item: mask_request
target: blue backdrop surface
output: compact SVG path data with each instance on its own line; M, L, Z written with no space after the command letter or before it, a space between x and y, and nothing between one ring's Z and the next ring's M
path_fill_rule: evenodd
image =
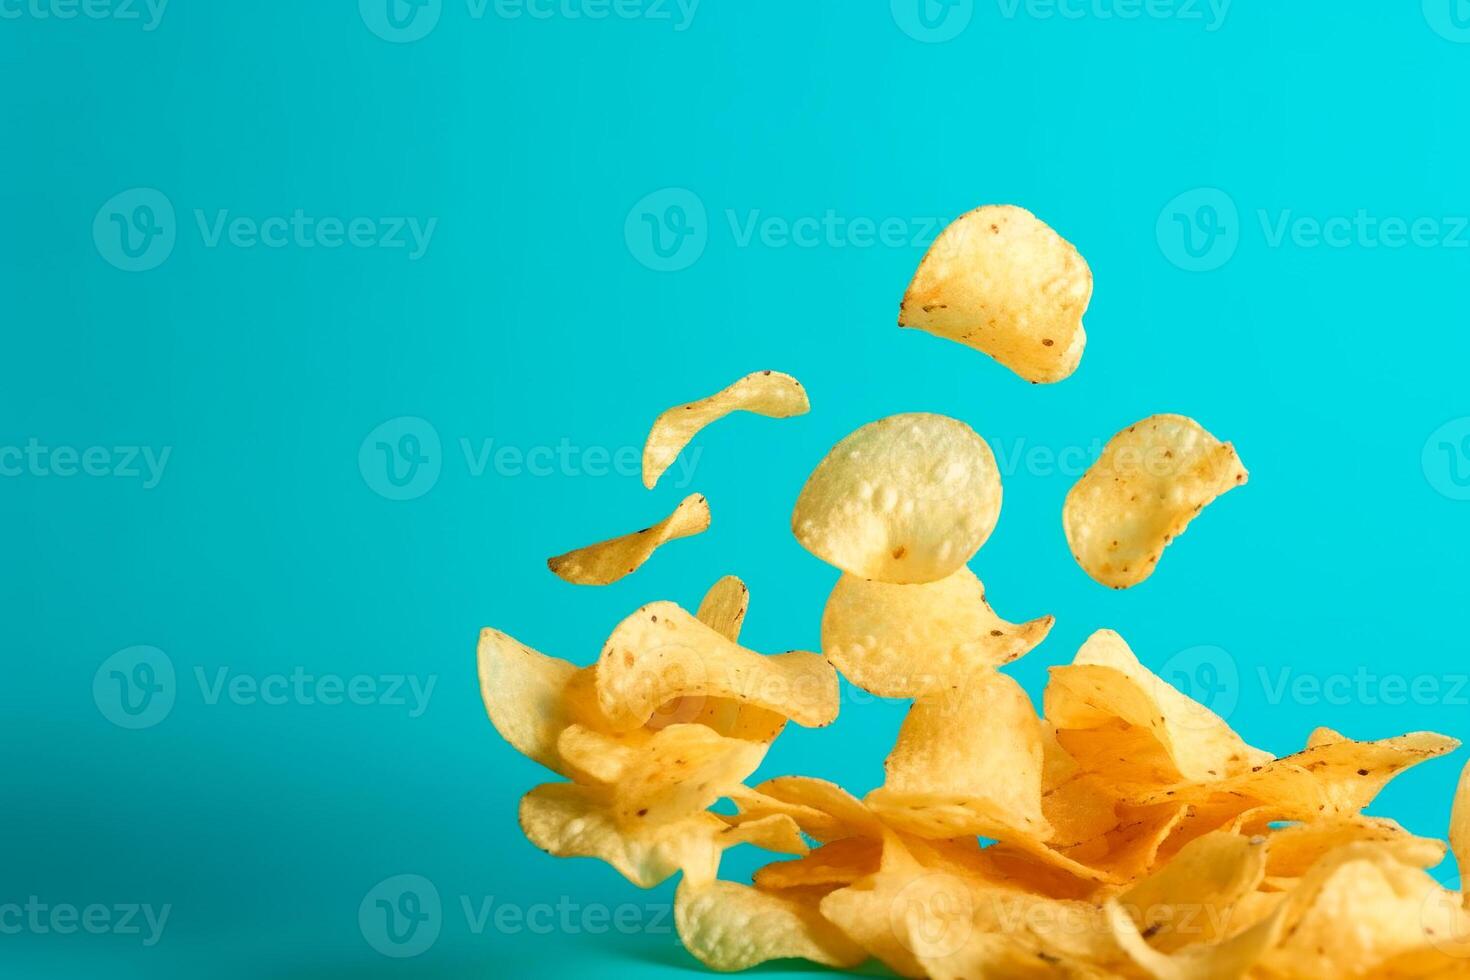
M798 547L786 524L799 485L830 444L864 422L902 410L940 411L968 421L993 444L1007 485L1000 525L973 564L1003 616L1057 615L1052 637L1012 669L1033 695L1094 628L1118 628L1146 662L1218 709L1254 744L1285 754L1322 723L1365 738L1424 728L1470 736L1464 607L1470 505L1468 103L1470 16L1462 0L1357 5L1186 0L894 0L890 3L675 0L367 0L334 3L3 0L0 18L8 94L0 101L5 383L0 388L0 518L6 527L0 953L6 976L279 977L679 976L698 966L679 949L667 912L672 886L642 894L598 864L547 859L518 836L515 800L544 776L498 740L480 708L473 658L477 629L490 623L543 650L587 664L617 620L652 598L691 604L722 573L745 577L754 599L745 639L758 650L812 649L834 572ZM1065 384L1033 388L972 350L894 326L899 296L928 241L954 215L990 201L1025 205L1078 245L1097 277L1085 360ZM1142 587L1116 594L1091 582L1069 558L1058 517L1065 492L1114 430L1160 410L1190 414L1239 447L1252 481L1212 507ZM705 432L653 493L640 486L636 457L653 415L762 367L793 372L811 391L813 413L787 422L736 416ZM760 772L826 775L862 792L876 784L905 706L848 693L835 726L783 735ZM659 518L693 490L709 495L715 524L608 589L577 589L547 573L546 556ZM1372 808L1426 834L1443 834L1460 755L1404 774Z

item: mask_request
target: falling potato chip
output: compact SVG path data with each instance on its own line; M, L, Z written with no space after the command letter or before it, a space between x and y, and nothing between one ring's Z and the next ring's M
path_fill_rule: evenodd
M686 949L708 967L721 972L741 971L775 959L802 959L838 968L856 967L868 958L866 952L820 914L815 902L767 893L746 886L722 881L695 888L685 881L676 892L675 920L678 933Z
M916 327L982 351L1027 380L1040 384L1060 381L1073 373L1080 361L1086 341L1082 319L1092 296L1092 272L1074 247L1028 211L1014 206L985 206L965 214L948 226L930 247L902 298L899 326Z
M710 527L711 515L707 501L702 494L692 494L685 498L668 518L644 530L584 547L547 560L550 570L563 579L574 584L589 585L606 585L615 582L636 570L661 546L668 542L702 533Z
M784 418L804 414L811 409L808 397L800 382L789 375L771 371L761 371L745 376L719 392L700 400L668 409L655 420L644 447L642 463L644 485L651 489L684 448L702 428L735 411L745 411L773 418Z
M765 744L724 737L701 725L668 726L652 736L620 773L613 788L611 805L614 817L625 824L643 820L653 824L675 820L707 809L732 787L740 785L760 764L766 752Z
M654 737L654 733L645 727L622 733L607 733L575 723L569 725L561 731L556 743L558 755L575 770L598 782L610 785L616 783L635 765Z
M579 669L569 662L540 653L502 632L487 628L481 631L477 654L479 679L482 698L491 722L504 739L523 755L563 775L572 775L558 749L558 737L577 719L578 700L568 694L574 689L579 676Z
M827 843L796 860L774 862L759 869L754 876L755 885L764 890L778 890L823 885L847 885L878 870L882 846L880 838L852 837Z
M760 742L770 743L781 733L787 720L783 715L754 705L727 698L693 696L674 698L660 707L645 725L656 730L671 724L688 723L704 725L723 735ZM732 642L737 642L749 607L749 589L737 576L724 576L705 594L695 618Z
M896 584L920 584L946 578L965 564L988 538L998 519L1002 495L1000 475L990 448L967 424L941 415L917 413L891 416L864 426L840 441L817 467L804 485L793 512L792 529L799 542L812 554L856 577Z
M1470 763L1461 772L1452 804L1449 831L1449 843L1462 877L1470 877ZM1470 907L1470 897L1465 902Z
M1178 537L1199 512L1215 498L1246 481L1248 474L1231 444L1220 442L1193 420L1180 415L1154 415L1116 434L1106 445L1100 457L1075 484L1064 503L1063 524L1071 552L1086 573L1102 584L1121 590L1140 583L1153 573L1165 547Z
M1041 725L1027 695L1014 680L991 669L982 669L945 694L921 698L913 705L886 764L885 784L866 798L867 805L893 827L923 837L950 838L976 834L993 838L1043 840L1052 835L1041 809L1043 750Z
M829 597L822 620L823 654L850 682L880 697L914 697L945 689L983 667L996 667L1014 660L1038 645L1051 629L1054 617L1045 616L1017 626L996 616L986 601L985 588L973 572L964 566L937 582L915 585L894 585L843 574Z
M756 815L775 812L788 814L800 825L803 831L819 841L828 842L850 837L883 838L884 829L880 821L862 802L834 783L811 777L790 776L774 778L752 789L729 794L742 812Z
M834 721L838 710L838 684L834 669L819 655L800 651L771 656L757 654L729 640L670 602L656 602L643 607L619 624L605 644L598 663L597 684L599 703L612 731L624 731L644 725L658 707L677 697L725 697L777 713L807 727L822 727Z
M1139 802L1185 801L1202 802L1221 797L1236 801L1242 810L1251 805L1267 805L1288 819L1311 820L1354 815L1364 808L1393 777L1413 765L1455 750L1459 741L1435 733L1419 732L1371 742L1339 741L1320 743L1299 753L1265 763L1223 781L1183 784L1151 794Z
M1110 630L1101 630L1093 634L1079 650L1071 665L1053 668L1044 699L1046 719L1058 729L1057 737L1070 752L1076 744L1104 753L1110 740L1125 740L1140 729L1152 736L1167 758L1169 768L1191 781L1222 780L1270 760L1270 756L1245 744L1218 715L1176 690L1142 665L1121 636ZM1150 757L1135 743L1118 761L1136 771ZM1083 734L1070 741L1066 730L1105 729L1093 735ZM1132 729L1106 726L1119 719Z
M534 845L558 857L591 857L604 861L639 888L652 888L681 870L690 880L709 881L716 875L727 826L711 813L700 813L669 823L624 827L612 816L610 790L573 784L543 784L522 798L519 821L523 832Z

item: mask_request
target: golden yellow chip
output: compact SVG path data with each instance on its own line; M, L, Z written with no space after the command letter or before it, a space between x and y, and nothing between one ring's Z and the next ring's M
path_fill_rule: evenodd
M643 483L651 490L684 448L702 428L735 411L745 411L773 418L784 418L804 414L811 409L808 397L800 382L789 375L771 371L761 371L745 376L715 394L694 402L670 408L657 417L646 440L642 459Z
M943 694L919 699L912 707L885 766L885 784L865 798L868 806L892 827L921 837L950 838L976 834L1004 840L1046 840L1052 833L1041 811L1043 752L1041 724L1026 694L1014 680L991 669L982 669Z
M1169 953L1190 944L1215 942L1231 934L1232 914L1237 903L1256 890L1264 877L1268 853L1266 838L1247 838L1219 831L1202 837L1183 848L1167 865L1122 892L1117 899L1153 948Z
M701 725L674 725L655 733L622 770L613 786L611 806L614 818L627 825L642 820L651 823L668 822L706 809L733 787L739 785L761 764L767 748L764 744L722 736Z
M819 464L802 489L792 516L792 532L809 552L844 571L862 578L897 584L931 583L954 573L972 557L990 535L999 516L1002 494L1000 475L989 446L967 424L941 415L917 413L891 416L864 426L841 440Z
M1230 443L1221 443L1192 419L1177 415L1154 415L1114 435L1098 459L1071 489L1064 504L1063 524L1071 552L1086 573L1100 583L1120 590L1140 583L1152 574L1166 546L1179 536L1207 504L1234 487L1246 483L1248 474Z
M892 585L843 574L829 598L822 618L822 652L851 683L881 697L913 697L944 690L983 667L996 667L1017 659L1041 642L1053 626L1053 617L1045 616L1020 625L1002 620L988 606L984 586L969 568L963 567L939 581L917 585Z
M498 630L487 628L481 631L477 654L479 679L482 697L489 718L501 736L523 755L563 775L571 775L558 750L558 737L573 720L566 692L579 670L572 663L540 653Z
M801 898L770 894L742 885L721 881L698 887L683 882L676 893L675 918L678 934L686 949L709 968L723 972L740 971L776 959L802 959L838 968L856 967L868 958L866 953L820 913L815 902Z
M1238 980L1247 976L1262 957L1277 942L1282 930L1280 915L1272 914L1222 943L1187 946L1172 954L1162 952L1149 945L1126 910L1115 900L1107 900L1105 912L1116 940L1134 965L1154 980Z
M1255 804L1269 807L1288 819L1309 821L1354 815L1364 808L1393 777L1409 767L1454 750L1460 742L1435 733L1422 732L1362 743L1349 740L1322 742L1301 752L1257 766L1223 781L1182 784L1146 795L1140 802L1206 802L1216 798L1234 801L1242 810Z
M784 728L787 720L783 715L754 705L727 698L692 696L675 698L661 706L645 725L655 730L673 724L689 723L704 725L723 735L766 743L772 742ZM749 605L749 591L744 582L734 575L721 578L705 595L696 614L697 619L731 641L737 643Z
M1144 732L1151 735L1167 760L1167 767L1187 780L1202 782L1224 779L1266 762L1272 757L1245 744L1216 714L1166 683L1142 665L1121 636L1109 629L1094 633L1079 650L1072 665L1052 668L1044 699L1046 719L1058 730L1057 737L1066 749L1096 752L1103 757L1095 763L1104 774L1111 768L1139 775L1157 771L1163 759L1151 757L1139 740ZM1107 752L1116 745L1116 765ZM1084 732L1070 739L1067 730ZM1109 724L1121 720L1128 728Z
M797 651L767 657L737 645L670 602L656 602L643 607L619 624L605 644L598 663L597 684L598 700L612 730L625 731L645 724L658 707L678 697L711 697L724 698L766 709L808 727L822 727L835 720L838 709L838 683L834 669L820 655Z
M702 533L710 527L711 515L707 501L702 494L692 494L685 498L667 518L644 530L584 547L547 560L549 569L567 582L583 585L606 585L617 581L634 571L648 560L657 548L668 542Z
M821 885L846 885L878 870L882 847L881 838L853 837L837 840L823 845L797 860L774 862L759 869L754 876L755 884L763 890L780 890Z
M1462 877L1470 876L1470 763L1461 772L1452 804L1449 831L1449 843ZM1462 883L1462 890L1466 895L1470 895L1470 888L1465 888ZM1470 906L1470 898L1466 898L1466 904Z
M759 785L753 790L742 790L729 794L742 812L754 815L769 813L785 813L795 819L805 833L820 841L832 841L850 837L867 837L879 840L883 835L883 828L877 817L860 801L834 783L810 777L789 776L775 778Z
M1027 210L1013 206L985 206L970 212L951 223L930 247L904 294L899 317L899 326L916 327L982 351L1027 380L1038 383L1058 382L1072 374L1080 361L1086 341L1082 320L1092 294L1092 272L1075 248Z

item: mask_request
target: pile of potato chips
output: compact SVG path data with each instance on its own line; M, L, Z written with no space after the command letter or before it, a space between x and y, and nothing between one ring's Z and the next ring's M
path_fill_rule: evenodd
M757 653L739 644L750 593L733 575L715 582L693 614L668 601L643 606L614 628L595 664L581 668L486 628L478 650L481 690L493 725L517 750L568 780L533 788L519 807L525 836L551 855L597 857L644 889L681 874L674 915L684 946L712 969L728 971L793 957L844 969L875 958L902 976L976 980L992 977L1312 978L1470 977L1470 912L1426 871L1444 859L1447 846L1361 812L1401 770L1456 749L1456 740L1425 732L1365 743L1319 728L1300 752L1279 759L1248 745L1219 717L1152 674L1114 631L1095 632L1068 665L1052 668L1040 718L1020 685L999 670L1048 636L1051 615L1013 624L994 613L968 564L997 524L1003 495L992 451L966 423L939 415L910 414L881 419L850 434L817 466L796 501L791 528L802 545L843 572L822 615L822 652ZM979 348L1031 382L1059 382L1080 362L1091 275L1077 251L1025 210L982 207L952 224L927 255L905 297L900 321ZM1092 578L1115 589L1134 586L1156 571L1162 551L1209 502L1247 479L1236 452L1185 416L1156 415L1120 431L1066 499L1062 526L1075 558ZM830 725L839 710L838 674L879 697L913 699L879 787L861 800L823 779L794 775L746 785L785 724ZM737 409L782 419L811 408L795 378L765 371L657 417L643 457L649 488L702 427ZM550 559L551 570L573 583L606 584L637 570L662 544L709 528L710 505L696 493L656 526ZM718 880L722 852L742 844L788 856L762 866L751 885ZM1462 776L1449 833L1457 861L1470 860L1470 787Z

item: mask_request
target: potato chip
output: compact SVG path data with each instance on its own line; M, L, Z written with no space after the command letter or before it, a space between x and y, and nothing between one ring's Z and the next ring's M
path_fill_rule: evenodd
M642 728L622 733L606 733L578 724L570 724L561 731L556 743L559 756L572 768L572 772L584 774L589 780L611 785L619 781L629 769L636 765L641 753L646 750L654 735L648 728Z
M779 713L729 698L692 696L674 698L660 707L648 721L646 727L656 729L673 724L688 723L704 725L725 736L770 743L784 730L787 719ZM697 619L731 641L737 643L749 606L749 589L737 576L724 576L706 593L696 614Z
M1118 943L1127 953L1132 962L1155 980L1237 980L1247 975L1268 949L1274 945L1282 930L1279 916L1271 915L1222 943L1187 946L1172 955L1154 949L1140 933L1131 916L1116 900L1108 900L1104 910Z
M1462 878L1470 876L1470 763L1461 772L1453 800L1449 828L1449 842ZM1466 904L1470 907L1470 897L1467 897ZM1469 896L1470 890L1466 890L1461 888Z
M1086 339L1082 321L1092 294L1092 273L1077 249L1029 212L1016 206L985 206L963 215L947 227L930 247L904 294L898 325L918 328L978 349L1032 383L1052 383L1070 376L1080 362Z
M675 725L657 732L620 772L612 789L611 806L614 818L627 825L641 821L655 824L674 820L705 810L753 772L765 757L765 744L727 738L699 725Z
M562 783L541 785L522 798L520 813L521 830L534 845L558 857L592 857L607 863L639 888L652 888L682 870L688 879L703 882L715 879L728 827L711 813L698 813L674 822L626 827L613 818L609 789Z
M675 921L680 939L688 951L712 970L725 972L745 970L773 959L802 959L838 968L855 967L868 959L866 952L820 914L816 903L787 896L778 896L734 883L718 881L702 887L681 884L676 894Z
M772 814L754 819L717 814L718 818L727 825L718 839L726 848L737 843L750 844L763 849L779 853L804 856L811 851L803 836L801 829L791 817L780 814Z
M866 804L892 827L923 837L950 838L977 834L993 838L1043 840L1052 834L1040 808L1043 753L1041 725L1027 695L1012 678L985 668L943 694L917 700L903 724L897 742L885 765L885 785L867 796Z
M792 529L799 542L814 555L856 577L895 584L918 584L936 581L954 573L972 557L989 536L998 519L1002 496L1001 478L990 448L967 424L941 415L917 413L891 416L869 424L848 435L832 449L806 481L793 512Z
M808 397L800 382L789 375L767 370L747 375L711 396L666 410L655 421L645 443L642 461L644 486L651 489L684 448L702 428L735 411L744 411L773 418L785 418L804 414L811 409Z
M573 664L538 652L500 631L487 628L481 631L477 654L480 689L489 718L501 736L520 753L550 769L564 775L571 775L557 748L559 735L572 722L565 693L579 670Z
M1115 435L1104 448L1103 453L1071 489L1064 504L1063 524L1071 552L1084 571L1100 584L1124 590L1151 576L1164 550L1212 500L1246 481L1248 474L1230 443L1221 443L1191 418L1166 414L1147 417Z
M1247 838L1227 833L1212 833L1190 843L1162 868L1123 891L1117 899L1152 947L1167 953L1191 944L1216 942L1230 935L1235 906L1258 887L1265 873L1267 853L1266 838Z
M1370 844L1346 846L1318 865L1284 901L1281 911L1284 927L1281 941L1261 959L1265 973L1301 977L1333 977L1363 974L1382 963L1409 952L1432 947L1432 932L1449 937L1457 930L1456 920L1462 913L1457 903L1437 908L1432 898L1443 891L1426 872L1403 864Z
M606 585L617 581L634 571L648 560L657 548L668 542L702 533L710 527L711 515L707 501L702 494L691 494L664 520L640 531L584 547L547 560L550 570L566 581L582 585Z
M822 620L822 652L851 683L881 697L914 697L946 689L983 667L996 667L1015 660L1039 644L1049 632L1055 619L1048 615L1017 626L996 616L987 603L984 586L971 570L964 566L937 582L914 585L894 585L843 574L829 597Z
M730 794L742 811L751 813L782 812L792 816L807 834L823 842L858 836L881 839L886 831L876 816L860 801L834 783L810 777L789 776L775 778L759 785L753 790L743 790Z
M831 724L838 712L838 684L834 669L819 655L798 651L768 657L738 646L672 603L658 602L646 605L619 624L606 643L598 663L597 684L598 700L612 730L624 731L644 725L658 707L675 698L696 696L727 698L775 712L809 728Z
M1237 802L1241 810L1253 805L1266 805L1290 820L1311 820L1354 815L1367 806L1391 778L1414 764L1448 753L1460 745L1457 740L1433 733L1421 732L1370 742L1338 741L1321 743L1296 754L1268 762L1222 781L1182 784L1150 794L1139 802L1203 802L1224 797Z
M853 837L827 843L796 860L774 862L759 869L754 876L755 885L764 890L779 890L820 885L846 885L878 870L882 851L882 844L879 838Z
M1110 630L1099 630L1086 641L1070 666L1054 667L1044 697L1046 719L1058 729L1057 737L1070 752L1075 745L1092 752L1106 752L1110 741L1120 741L1127 749L1122 759L1138 773L1158 768L1127 729L1107 726L1116 719L1150 734L1167 757L1169 768L1190 781L1220 780L1270 760L1270 756L1245 744L1217 715L1164 682L1141 664L1121 636ZM1103 729L1070 741L1066 730Z
M1441 862L1446 852L1446 846L1440 841L1414 836L1393 820L1382 818L1353 815L1282 827L1270 833L1267 860L1267 875L1278 878L1300 878L1319 860L1342 846L1355 843L1377 844L1401 862L1423 868L1433 867Z

